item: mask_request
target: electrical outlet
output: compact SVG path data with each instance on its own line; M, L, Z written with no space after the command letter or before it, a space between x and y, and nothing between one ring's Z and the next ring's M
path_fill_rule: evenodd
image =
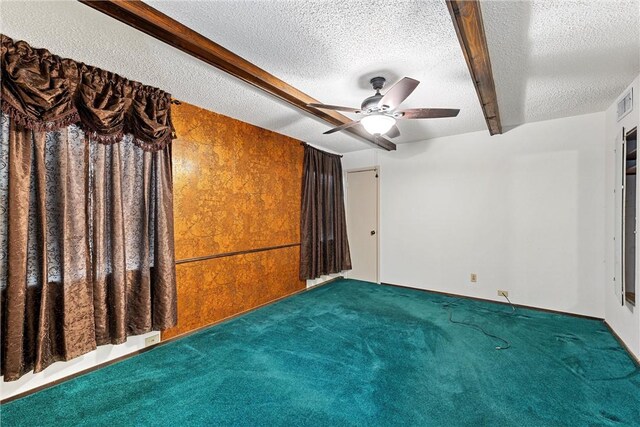
M508 297L508 291L504 290L497 290L497 295L500 296L504 297Z
M160 342L160 334L156 334L145 338L145 347L146 347L157 344Z
M475 273L471 273L470 276L470 282L475 283L477 282L477 274Z

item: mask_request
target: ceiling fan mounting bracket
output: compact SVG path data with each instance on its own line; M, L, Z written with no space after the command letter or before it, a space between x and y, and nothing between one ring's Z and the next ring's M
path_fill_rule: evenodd
M379 91L383 88L386 81L385 77L378 76L370 79L370 83L372 86L374 90Z

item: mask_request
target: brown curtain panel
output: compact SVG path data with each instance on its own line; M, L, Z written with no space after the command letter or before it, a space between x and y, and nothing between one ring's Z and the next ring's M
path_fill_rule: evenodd
M347 235L346 224L341 157L318 150L305 144L302 192L300 274L301 280L317 278L322 275L341 272L352 268Z
M41 371L55 361L71 359L94 349L97 345L123 343L128 336L171 327L177 323L172 199L170 94L75 61L60 58L48 52L2 36L2 79L0 159L0 222L1 366L5 381L15 380L30 370Z

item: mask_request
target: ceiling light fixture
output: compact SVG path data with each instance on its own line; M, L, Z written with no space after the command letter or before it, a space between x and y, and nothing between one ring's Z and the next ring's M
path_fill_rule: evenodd
M362 118L361 122L367 132L373 135L382 135L389 131L396 123L396 119L390 116L382 114L372 114Z

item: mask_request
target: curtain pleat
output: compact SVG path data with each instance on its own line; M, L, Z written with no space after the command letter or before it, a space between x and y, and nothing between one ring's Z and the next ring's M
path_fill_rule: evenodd
M94 146L95 156L93 160L94 170L90 177L90 187L92 191L91 207L94 220L92 230L93 250L92 276L94 280L93 287L93 298L96 341L101 344L109 344L110 328L109 320L110 314L109 306L114 306L108 302L112 298L109 294L112 286L108 286L106 274L112 261L108 251L109 243L105 238L109 233L108 224L108 215L105 211L106 207L104 201L108 190L105 186L105 175L108 169L105 165L106 157L103 152L108 148L102 145Z
M303 171L301 217L301 237L300 276L302 280L314 278L351 269L351 262L347 235L341 160L340 156L326 153L305 144L305 151Z
M162 151L154 153L153 160L154 179L152 181L155 196L154 207L151 211L154 215L153 219L157 225L153 231L153 250L155 265L152 270L153 280L155 284L153 288L152 302L155 309L152 315L153 328L163 330L173 326L177 323L177 317L176 300L177 302L174 250L173 207L171 147L169 146Z
M42 366L48 360L53 359L56 352L51 348L51 331L55 332L55 327L51 325L56 321L50 318L51 309L54 305L49 290L50 284L44 281L38 302L33 301L28 304L34 307L40 306L37 318L34 313L26 316L33 319L29 328L34 332L27 333L26 336L36 334L35 353L35 366ZM35 161L35 171L36 189L37 219L38 227L37 231L39 247L47 247L47 227L48 229L46 206L46 161L45 157L46 143L46 136L44 132L33 132L35 147L34 157ZM47 251L41 251L38 256L39 270L38 279L48 278L48 256ZM38 323L42 326L37 327ZM35 322L36 318L39 322Z
M33 352L29 350L24 361L25 343L28 350L29 343L34 342L33 333L37 328L28 321L27 314L34 318L36 313L27 313L29 307L34 307L33 301L37 298L31 298L31 304L27 305L27 271L28 225L30 194L30 186L32 159L31 132L15 130L11 125L8 135L10 148L8 162L9 173L8 190L11 197L8 197L8 218L21 219L8 222L8 239L12 245L12 249L9 255L7 277L8 283L15 283L19 286L7 287L5 302L3 309L3 326L11 325L3 329L2 336L3 371L6 378L16 377L20 375L23 364L33 365Z
M72 131L68 128L48 133L51 145L58 145L60 163L60 217L61 232L59 239L60 261L60 275L55 278L62 288L62 306L53 306L52 311L57 315L62 316L62 335L64 346L64 351L60 358L66 361L96 348L92 298L92 283L90 272L87 267L89 263L88 238L88 220L85 207L87 199L86 172L86 152L88 148L83 135L75 126ZM36 372L45 368L48 364L36 365ZM42 284L53 282L47 277L42 279Z

